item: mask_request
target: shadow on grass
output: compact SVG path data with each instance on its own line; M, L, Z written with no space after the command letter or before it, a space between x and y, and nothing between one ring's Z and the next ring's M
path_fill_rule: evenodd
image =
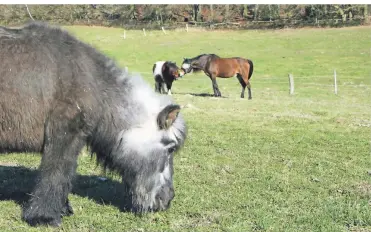
M214 94L204 93L177 93L175 94L184 95L190 95L200 97L214 97ZM222 98L226 98L228 97L222 96L220 97Z
M132 207L131 202L131 197L127 194L123 185L119 182L111 180L108 177L105 181L99 180L98 176L94 176L77 175L73 183L73 188L71 193L74 194L92 199L99 204L110 204L117 207L124 212L129 212ZM39 171L20 166L0 166L0 200L11 200L22 206L26 202L27 202L34 187L38 172ZM73 201L72 206L73 208Z

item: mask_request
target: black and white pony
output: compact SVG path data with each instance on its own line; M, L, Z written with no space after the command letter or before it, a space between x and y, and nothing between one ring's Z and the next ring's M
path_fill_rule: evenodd
M167 61L157 61L153 66L152 70L155 82L155 91L161 93L171 95L171 89L173 81L176 80L184 75L184 72L178 68L175 62Z
M119 173L132 198L132 210L136 212L154 211L167 209L174 196L173 179L173 154L181 148L186 139L186 124L179 112L180 108L168 96L156 94L150 86L139 76L133 76L121 69L110 59L92 47L78 40L65 31L59 28L36 22L19 29L0 27L0 139L0 152L37 152L42 154L38 177L29 201L24 207L22 217L30 225L46 224L54 226L60 225L62 215L69 215L74 212L67 198L72 186L71 182L76 173L78 155L86 144L103 166Z

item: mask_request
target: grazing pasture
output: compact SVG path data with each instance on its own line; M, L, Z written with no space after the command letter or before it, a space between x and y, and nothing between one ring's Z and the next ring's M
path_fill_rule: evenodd
M240 85L237 78L217 79L223 98L210 97L213 93L210 79L203 73L189 74L172 84L172 97L183 106L182 112L188 125L188 139L183 150L174 157L174 177L175 197L168 211L140 216L120 211L120 177L107 173L108 179L102 179L103 172L84 150L80 157L77 179L69 198L76 215L63 218L63 225L57 229L42 227L41 231L253 231L371 231L371 163L370 148L371 120L371 40L370 27L359 27L336 29L308 29L264 31L169 31L166 35L159 31L147 31L145 38L142 31L126 31L126 39L122 39L123 30L110 28L73 26L65 28L81 39L91 44L117 61L120 66L127 66L130 71L140 72L153 87L152 64L158 60L171 60L180 65L183 57L193 57L203 53L214 53L223 57L241 56L254 61L254 73L251 80L253 100L240 99ZM40 231L40 228L31 228L20 219L21 205L28 198L40 159L38 155L26 154L22 155L8 154L0 157L0 231ZM294 74L295 95L289 95L288 73ZM333 69L337 69L338 95L334 94Z

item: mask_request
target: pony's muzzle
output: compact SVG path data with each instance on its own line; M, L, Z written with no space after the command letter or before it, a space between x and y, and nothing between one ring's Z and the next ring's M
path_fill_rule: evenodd
M168 209L170 207L171 203L175 196L175 192L173 186L165 185L167 186L162 186L160 190L156 195L155 200L156 198L156 205L154 208L155 211L164 210Z
M179 78L183 77L186 73L184 69L183 68L179 69L179 70L178 74L179 72L179 77L178 75Z

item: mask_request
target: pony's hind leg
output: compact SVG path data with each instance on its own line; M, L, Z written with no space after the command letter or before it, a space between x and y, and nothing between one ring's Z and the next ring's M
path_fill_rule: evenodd
M155 81L155 92L161 93L161 89L160 85L161 85L159 82Z
M167 91L168 95L172 95L171 88L172 86L172 82L167 82L166 84L168 92Z
M161 93L162 77L160 75L156 75L154 79L155 79L155 92Z

